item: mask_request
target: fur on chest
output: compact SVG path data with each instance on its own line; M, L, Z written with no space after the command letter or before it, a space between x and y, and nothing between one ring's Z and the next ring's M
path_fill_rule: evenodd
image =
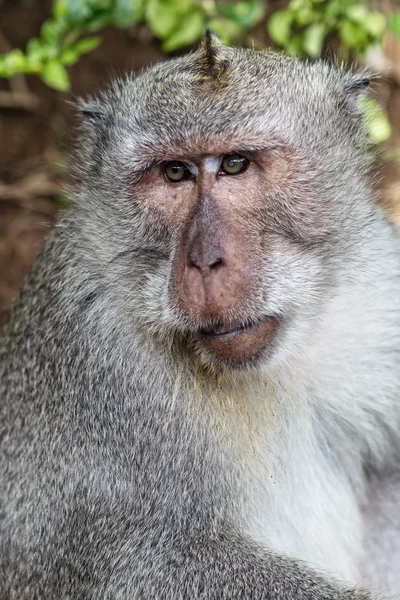
M250 465L253 482L251 506L246 519L246 528L251 537L277 553L295 557L322 571L335 575L345 582L360 583L360 577L358 569L363 531L363 525L358 502L353 489L344 472L340 472L321 452L317 445L303 444L300 438L298 442L270 462L268 467L257 459Z

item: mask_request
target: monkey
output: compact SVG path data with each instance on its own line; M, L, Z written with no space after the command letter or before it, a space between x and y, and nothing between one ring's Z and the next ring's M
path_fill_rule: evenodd
M319 61L307 62L275 52L227 47L209 33L196 51L153 65L137 76L127 75L93 97L79 102L80 128L71 205L47 239L12 308L0 341L0 515L0 597L5 600L259 599L278 600L363 600L400 593L400 523L396 523L400 460L400 243L397 231L374 201L369 144L358 102L369 86L369 76Z

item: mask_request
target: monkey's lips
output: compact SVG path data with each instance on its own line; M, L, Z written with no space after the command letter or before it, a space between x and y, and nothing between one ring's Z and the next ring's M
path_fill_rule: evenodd
M212 326L201 328L198 332L197 337L203 347L217 357L235 366L243 366L249 363L254 362L259 358L266 347L272 340L278 328L279 323L277 318L272 316L267 316L254 321L245 323L241 322L219 323Z

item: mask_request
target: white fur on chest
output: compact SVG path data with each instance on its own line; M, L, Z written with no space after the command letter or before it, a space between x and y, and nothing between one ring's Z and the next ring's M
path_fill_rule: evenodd
M389 282L380 282L378 286L353 286L333 300L320 324L320 330L304 354L308 356L308 363L284 385L280 403L276 401L280 434L271 441L271 426L265 422L263 444L259 444L259 455L252 458L250 467L255 483L252 513L248 521L248 530L253 538L275 550L303 560L320 570L337 575L342 580L363 584L360 565L364 552L365 526L359 503L364 501L365 488L363 457L367 455L372 464L380 465L388 460L396 433L391 438L389 431L398 431L400 420L400 405L397 401L400 379L396 349L400 333L397 297Z
M288 432L287 445L281 443L281 453L272 457L267 447L265 457L255 454L251 466L253 485L252 509L247 522L247 530L251 537L272 550L304 561L318 570L335 575L342 580L354 583L360 583L358 568L362 537L362 523L358 503L350 484L343 473L334 466L329 458L324 456L316 441L299 429L296 436L293 431Z

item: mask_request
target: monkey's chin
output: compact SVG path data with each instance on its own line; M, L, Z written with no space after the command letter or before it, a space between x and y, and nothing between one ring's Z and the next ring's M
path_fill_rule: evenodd
M201 347L205 350L208 355L217 359L219 363L224 363L232 367L243 367L255 364L261 357L265 349L272 341L276 333L280 323L276 317L269 316L249 325L237 324L231 324L228 326L219 326L214 329L206 329L198 331L197 338Z

